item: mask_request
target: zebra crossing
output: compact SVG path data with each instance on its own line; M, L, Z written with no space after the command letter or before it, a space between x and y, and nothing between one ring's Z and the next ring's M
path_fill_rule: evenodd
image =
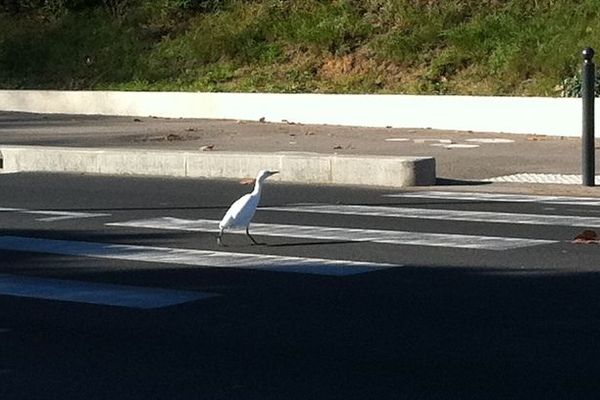
M441 247L457 249L471 249L487 251L500 251L560 243L560 239L531 238L485 235L473 235L461 233L440 233L331 226L260 223L256 222L251 224L253 234L269 237L287 237L291 238L355 242L365 242L409 246ZM384 205L300 204L298 205L272 206L258 208L263 213L275 212L336 215L347 216L367 216L413 220L454 221L509 225L553 226L591 228L600 228L600 218L591 216L542 214L462 210L443 208L443 204L433 208L408 207ZM600 199L579 197L541 196L506 194L430 191L421 191L382 195L386 197L395 197L484 202L488 203L501 202L529 203L594 207L600 206ZM186 219L166 216L108 223L107 226L163 230L198 232L218 232L218 220L198 219Z
M527 239L506 237L432 233L386 230L328 227L296 225L252 223L252 233L263 236L326 240L380 243L402 245L411 245L491 250L504 250L537 245L555 243L556 241L537 239ZM112 226L188 231L213 232L218 232L218 220L189 220L167 217L138 220L108 224ZM272 208L276 210L296 211L303 212L305 208ZM314 210L314 208L307 208L307 210Z
M0 250L61 255L73 257L118 260L142 263L146 265L166 264L179 268L224 268L257 270L267 272L330 276L339 278L402 267L402 259L395 263L360 261L293 255L272 254L267 245L261 248L262 254L238 248L197 249L38 238L5 235L0 237ZM252 234L261 236L338 242L382 244L396 246L415 246L497 252L522 249L535 246L550 246L562 242L561 238L533 238L516 235L503 236L440 232L421 232L417 229L409 230L395 230L322 225L318 222L310 224L285 224L256 222L251 225ZM391 205L294 204L259 208L259 213L276 219L277 213L314 215L313 221L326 214L343 218L356 216L418 221L440 221L440 224L454 221L521 226L525 225L588 228L600 227L600 218L577 215L563 215L445 209L445 204L431 204L427 209L413 202L410 207ZM0 274L0 294L139 308L155 308L215 297L219 293L211 293L114 286L74 281L61 281L39 278L21 278L14 275ZM487 202L524 202L544 204L600 207L600 200L592 198L487 194L477 193L428 191L385 195L391 197ZM159 216L150 218L126 219L102 223L106 229L124 229L214 233L218 231L218 220L204 219L187 219L170 216ZM108 217L112 215L11 209L5 208L0 211L49 216L38 221L51 223L75 218Z

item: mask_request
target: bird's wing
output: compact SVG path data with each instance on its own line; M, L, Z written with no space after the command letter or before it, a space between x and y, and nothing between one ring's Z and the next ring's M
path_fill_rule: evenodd
M219 225L220 228L225 228L246 227L250 222L254 215L258 202L258 197L251 194L246 194L232 204L224 216Z

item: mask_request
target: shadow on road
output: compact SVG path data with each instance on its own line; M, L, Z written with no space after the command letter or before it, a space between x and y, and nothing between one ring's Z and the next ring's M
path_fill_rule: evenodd
M473 186L488 185L492 183L488 181L465 180L448 178L444 178L438 177L436 180L436 186Z
M101 281L219 291L225 295L214 299L154 310L140 310L0 297L0 327L9 329L0 336L4 344L0 357L0 394L2 398L137 399L160 398L185 399L399 399L594 398L600 388L596 373L600 358L597 338L600 331L600 274L539 270L410 266L345 277L330 277L231 269L183 268L142 263L131 269L88 270L80 264L66 261L64 257L8 252L2 262L2 272L20 273L10 268L11 263L39 267L26 273L53 274L67 269L72 276ZM88 241L124 241L132 238L89 234ZM0 234L32 235L36 232L4 232ZM153 239L167 240L163 233Z

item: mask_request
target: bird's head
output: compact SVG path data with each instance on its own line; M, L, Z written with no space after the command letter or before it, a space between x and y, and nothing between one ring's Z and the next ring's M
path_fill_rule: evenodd
M279 171L273 170L263 170L259 171L256 178L246 178L240 181L241 184L246 185L251 185L256 184L254 183L258 181L262 182L272 175L279 173Z
M260 170L257 175L256 180L261 182L263 181L269 177L278 173L280 172L276 170Z

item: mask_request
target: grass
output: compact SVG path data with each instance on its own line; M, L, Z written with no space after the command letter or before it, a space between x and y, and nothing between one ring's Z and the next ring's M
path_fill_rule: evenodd
M451 0L440 2L425 0L235 0L210 2L210 7L193 11L180 5L194 3L171 0L152 0L128 12L126 18L116 19L100 7L71 10L46 19L29 15L0 15L0 88L17 88L286 92L361 93L398 93L556 96L569 91L563 84L576 85L581 62L580 50L588 46L600 48L600 3L594 0L553 0L544 2L527 0Z

